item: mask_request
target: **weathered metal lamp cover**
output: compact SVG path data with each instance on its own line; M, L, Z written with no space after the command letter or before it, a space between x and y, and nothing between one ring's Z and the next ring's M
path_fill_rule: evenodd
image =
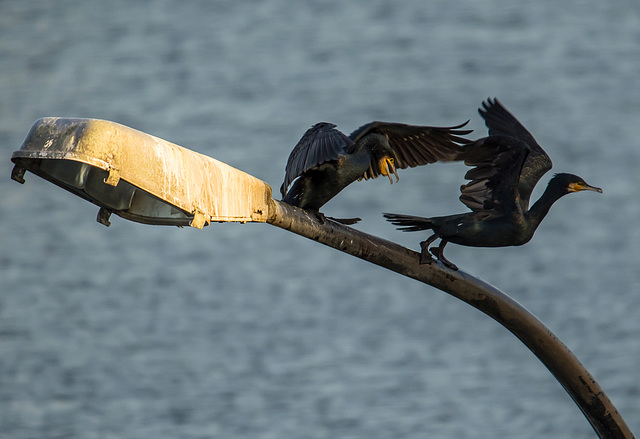
M99 206L98 221L108 226L110 213L114 213L126 219L146 224L203 227L212 221L267 222L272 189L263 181L214 159L120 124L104 120L49 117L37 120L31 128L20 150L13 153L12 160L15 164L12 174L13 179L23 183L26 169Z

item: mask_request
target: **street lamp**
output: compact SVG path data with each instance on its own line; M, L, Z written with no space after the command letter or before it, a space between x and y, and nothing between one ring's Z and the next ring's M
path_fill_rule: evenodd
M96 119L42 118L34 123L20 150L11 156L15 164L12 174L13 179L23 183L25 169L99 206L98 221L109 226L109 216L113 213L129 220L147 224L202 227L213 221L266 222L271 192L269 185L222 162L120 124Z
M460 270L451 271L438 262L421 266L418 253L391 242L367 234L330 220L319 222L317 215L271 198L271 188L265 182L214 159L114 122L92 119L44 118L35 122L20 149L13 153L12 160L15 164L11 177L22 184L27 170L99 206L98 221L108 226L110 214L114 213L126 219L147 224L202 227L212 222L265 222L295 233L435 287L471 305L491 317L515 335L540 359L577 404L600 438L633 438L632 432L600 386L568 348L541 322L527 310L500 290Z

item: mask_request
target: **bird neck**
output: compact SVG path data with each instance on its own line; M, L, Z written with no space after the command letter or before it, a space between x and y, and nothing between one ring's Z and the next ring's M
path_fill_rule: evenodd
M352 154L364 155L371 156L372 154L372 150L369 144L368 144L364 142L357 142L353 150Z
M552 184L549 184L542 195L531 207L527 213L528 220L538 224L542 221L549 211L551 207L555 202L568 193Z

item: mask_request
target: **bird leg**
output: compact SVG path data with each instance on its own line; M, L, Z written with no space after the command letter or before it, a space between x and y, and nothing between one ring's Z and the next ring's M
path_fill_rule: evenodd
M443 252L446 245L449 242L443 239L438 247L431 248L430 251L442 264L452 270L457 271L458 267L447 259L445 257Z
M429 253L429 248L428 250L429 245L435 241L438 237L438 235L434 234L426 240L420 243L421 253L420 260L420 264L431 264L433 261L433 259Z

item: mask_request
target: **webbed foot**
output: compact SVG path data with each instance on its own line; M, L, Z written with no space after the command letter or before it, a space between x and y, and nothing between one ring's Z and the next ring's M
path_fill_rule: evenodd
M362 218L341 218L325 217L327 218L344 225L352 225L357 223L362 220L360 219Z
M318 211L311 211L312 214L317 218L320 223L321 224L325 224L327 217L322 213Z
M439 246L429 249L432 254L446 267L452 270L457 271L458 267L447 259L444 255L444 248L448 241L442 240Z
M434 261L430 253L429 255L429 245L439 237L435 234L426 240L420 243L421 252L420 259L420 264L430 264Z

